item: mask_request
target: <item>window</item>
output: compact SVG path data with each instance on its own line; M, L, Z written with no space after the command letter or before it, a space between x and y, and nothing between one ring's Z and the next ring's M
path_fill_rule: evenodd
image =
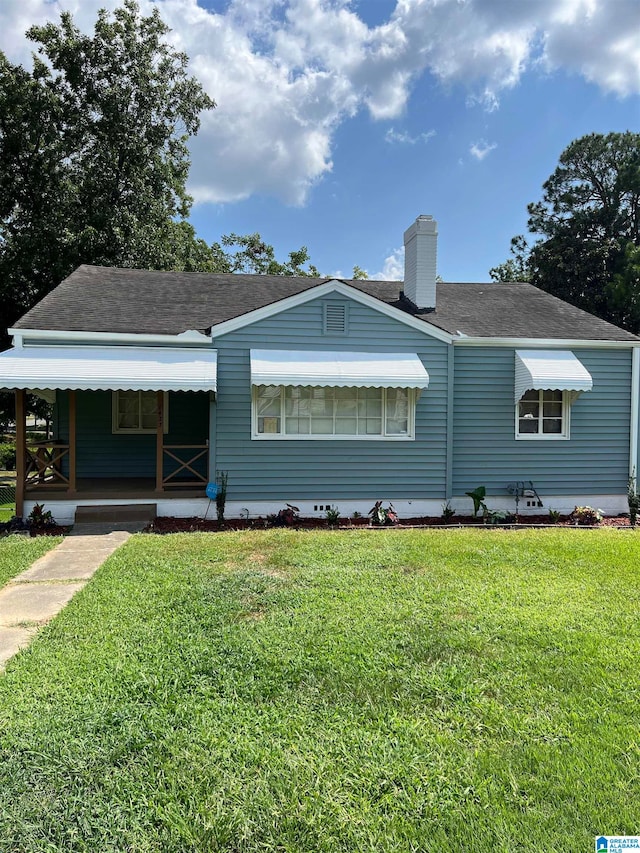
M516 439L567 439L569 435L569 400L566 392L559 390L529 390L524 393L516 405Z
M405 439L413 439L415 395L414 389L390 388L303 386L284 386L258 385L253 388L253 437L263 439L283 438L292 439Z
M132 391L113 391L112 410L112 433L155 433L157 429L157 391ZM165 392L164 399L164 432L168 433L168 396Z

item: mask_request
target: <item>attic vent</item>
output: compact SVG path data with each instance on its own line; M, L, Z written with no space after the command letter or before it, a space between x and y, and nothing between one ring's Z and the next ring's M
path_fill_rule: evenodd
M347 322L348 316L346 304L338 303L324 303L324 334L343 335L347 334Z

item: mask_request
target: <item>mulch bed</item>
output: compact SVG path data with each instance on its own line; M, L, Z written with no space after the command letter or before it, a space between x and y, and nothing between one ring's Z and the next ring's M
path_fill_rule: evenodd
M337 525L330 526L325 518L300 518L290 525L276 525L261 517L253 519L228 519L222 524L213 519L205 520L199 517L180 518L176 517L159 517L146 528L145 533L163 534L185 532L212 532L271 529L277 526L300 530L333 529L337 530L370 529L380 530L394 528L451 528L471 526L486 529L504 528L517 529L532 527L579 527L567 516L562 516L558 522L551 524L547 515L521 516L519 524L504 522L493 524L485 524L482 518L475 518L471 516L457 516L446 524L441 517L418 517L403 519L397 525L373 526L368 518L348 519L341 519ZM608 527L621 528L630 528L629 518L625 516L604 517L604 519L596 528Z

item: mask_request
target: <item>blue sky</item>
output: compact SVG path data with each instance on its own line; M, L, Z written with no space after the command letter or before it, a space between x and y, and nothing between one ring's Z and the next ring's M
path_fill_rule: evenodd
M321 273L349 275L355 263L377 277L402 277L402 233L419 213L433 214L439 223L439 274L447 281L487 280L490 267L508 258L510 237L526 230L526 204L540 198L542 182L551 174L563 149L574 139L589 132L640 131L640 2L634 0L376 0L346 3L341 0L158 0L157 5L173 31L172 40L191 57L191 68L220 106L203 120L201 135L193 142L191 188L196 200L191 219L199 235L210 242L227 232L259 232L282 255L305 244ZM0 47L14 61L29 63L29 47L20 36L25 27L70 9L83 29L91 28L97 7L118 5L115 0L4 0L0 12Z

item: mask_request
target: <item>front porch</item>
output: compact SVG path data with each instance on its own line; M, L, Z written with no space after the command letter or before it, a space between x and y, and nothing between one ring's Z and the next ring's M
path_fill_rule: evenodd
M59 391L56 396L53 439L31 442L26 435L25 403L26 391L19 389L16 393L16 514L22 517L34 503L59 504L66 502L78 506L102 503L143 502L178 499L187 500L204 499L206 486L210 479L210 395L206 392L147 392L146 403L154 403L153 411L147 412L152 427L129 434L115 429L111 391Z

